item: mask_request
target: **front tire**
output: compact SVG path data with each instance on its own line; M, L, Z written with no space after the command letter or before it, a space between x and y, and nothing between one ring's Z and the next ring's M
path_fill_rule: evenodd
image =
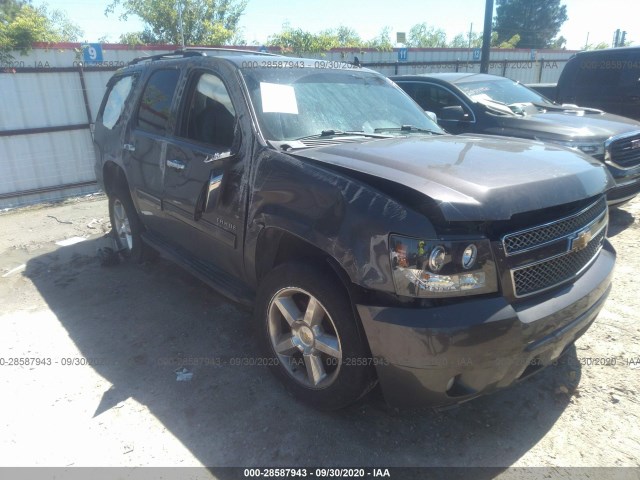
M368 392L375 384L375 377L366 341L355 316L347 292L333 273L326 268L290 263L278 266L263 279L259 288L256 311L263 347L267 357L267 364L293 396L319 409L334 410L351 404Z
M114 190L109 196L109 211L112 229L112 235L115 241L117 250L126 258L133 262L139 263L144 259L145 247L141 235L143 231L143 227L137 214L129 193L119 188Z

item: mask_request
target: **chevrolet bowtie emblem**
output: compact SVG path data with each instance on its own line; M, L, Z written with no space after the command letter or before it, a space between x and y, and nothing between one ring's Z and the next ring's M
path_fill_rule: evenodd
M592 238L592 234L590 230L584 230L579 232L576 237L572 238L570 242L570 251L575 252L579 251L583 249L588 245Z

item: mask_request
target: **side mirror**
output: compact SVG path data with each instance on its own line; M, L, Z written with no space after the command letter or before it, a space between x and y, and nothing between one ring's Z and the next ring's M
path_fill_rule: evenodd
M461 121L467 118L465 114L464 110L462 106L456 105L458 106L451 106L443 107L440 112L440 120L449 121Z
M425 113L433 122L438 123L438 119L436 114L434 112L425 110Z

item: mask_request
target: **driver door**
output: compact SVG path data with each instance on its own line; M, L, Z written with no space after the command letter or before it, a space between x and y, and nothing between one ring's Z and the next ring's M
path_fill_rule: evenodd
M212 71L193 71L187 81L175 136L167 145L163 198L163 208L167 217L165 232L168 239L181 250L185 250L189 257L204 263L206 267L239 275L238 267L241 263L244 228L244 201L240 186L244 168L244 155L240 149L241 136L236 126L236 109L221 76Z

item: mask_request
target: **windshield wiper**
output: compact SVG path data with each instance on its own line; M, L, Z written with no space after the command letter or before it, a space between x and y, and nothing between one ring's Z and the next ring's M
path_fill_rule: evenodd
M303 140L308 139L328 137L345 136L357 136L377 138L388 138L384 135L377 135L374 133L367 133L363 131L344 131L336 129L329 129L327 130L323 130L318 134L309 135L298 138L295 140Z
M377 133L380 132L409 132L426 133L440 135L443 133L433 130L420 128L412 125L403 125L399 127L387 127L377 128L373 131Z

